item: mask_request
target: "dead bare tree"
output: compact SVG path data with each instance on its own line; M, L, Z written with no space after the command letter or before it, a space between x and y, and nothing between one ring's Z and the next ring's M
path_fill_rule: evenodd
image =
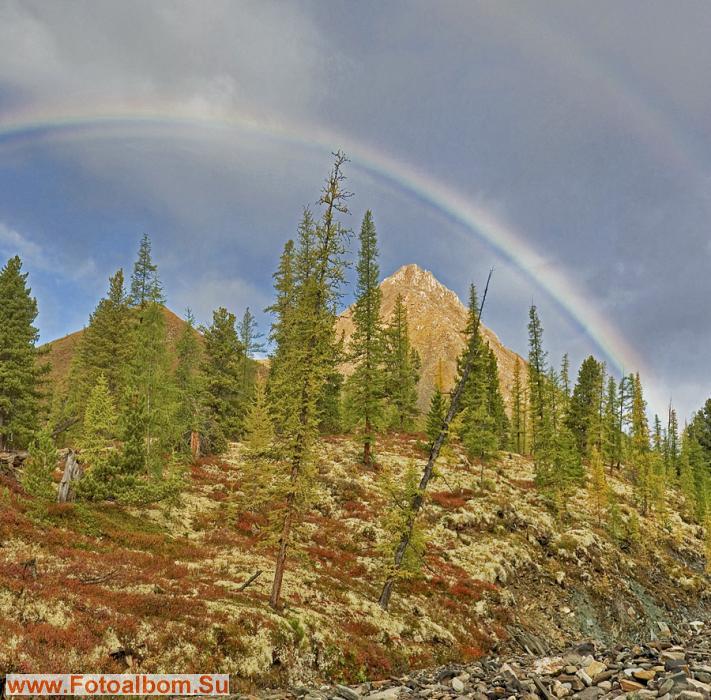
M448 433L450 425L457 411L464 388L482 344L477 342L481 317L484 307L493 270L489 271L476 322L471 335L466 361L457 385L451 395L449 408L439 433L433 444L417 490L412 499L408 518L400 540L396 548L394 558L394 565L384 585L378 602L381 608L387 611L398 572L402 566L405 555L412 539L415 522L424 501L424 493L433 474L435 464Z

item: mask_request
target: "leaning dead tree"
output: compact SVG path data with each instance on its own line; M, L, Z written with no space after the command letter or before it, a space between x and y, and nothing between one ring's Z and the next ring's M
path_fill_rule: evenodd
M57 503L65 503L69 501L73 501L75 496L73 487L75 482L83 476L83 470L77 461L75 452L70 450L67 455L63 474L59 486L57 497Z
M469 344L467 357L460 378L451 396L449 408L438 435L433 444L417 490L411 500L409 512L401 537L395 551L393 566L385 583L378 602L383 610L387 610L396 580L412 540L416 519L423 505L425 491L433 475L435 464L448 433L450 424L457 412L463 391L481 347L482 343L477 342L481 317L484 307L493 270L490 270Z

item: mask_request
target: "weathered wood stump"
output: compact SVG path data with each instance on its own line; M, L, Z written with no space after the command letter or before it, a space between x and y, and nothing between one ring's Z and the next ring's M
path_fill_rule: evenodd
M75 452L70 450L66 458L63 474L59 486L57 498L57 503L64 503L73 501L75 497L73 486L74 483L81 478L83 474L83 470L77 461Z

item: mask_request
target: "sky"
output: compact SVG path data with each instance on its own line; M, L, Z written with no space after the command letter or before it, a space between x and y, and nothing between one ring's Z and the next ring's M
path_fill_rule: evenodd
M356 233L365 210L372 209L380 240L383 275L414 261L466 299L469 282L482 284L490 267L495 270L484 320L511 349L526 354L528 306L537 304L552 363L568 352L575 367L591 352L616 371L641 371L651 409L663 412L670 399L685 418L711 394L710 221L711 209L711 4L638 0L500 2L391 0L386 3L183 0L58 0L51 2L0 0L0 261L20 253L39 304L41 338L45 342L82 327L118 266L130 271L141 235L150 234L170 308L181 314L189 307L203 324L220 305L240 315L249 305L266 331L272 278L284 241L294 235L304 205L314 207L335 149L346 150L351 227Z

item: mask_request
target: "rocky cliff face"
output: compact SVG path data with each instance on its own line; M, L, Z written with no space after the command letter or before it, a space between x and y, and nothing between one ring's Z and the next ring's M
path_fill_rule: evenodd
M467 309L457 295L438 281L432 273L414 264L407 264L381 282L382 296L382 316L385 321L391 317L398 295L402 295L407 310L411 342L422 358L422 373L418 391L420 410L427 410L441 362L442 379L445 391L453 386L456 376L456 361L464 346L465 341L463 332L467 319ZM507 405L511 402L514 369L518 354L506 347L492 330L482 324L481 333L492 348L497 358L502 392ZM348 308L338 320L338 331L345 333L346 343L353 332L352 309Z

